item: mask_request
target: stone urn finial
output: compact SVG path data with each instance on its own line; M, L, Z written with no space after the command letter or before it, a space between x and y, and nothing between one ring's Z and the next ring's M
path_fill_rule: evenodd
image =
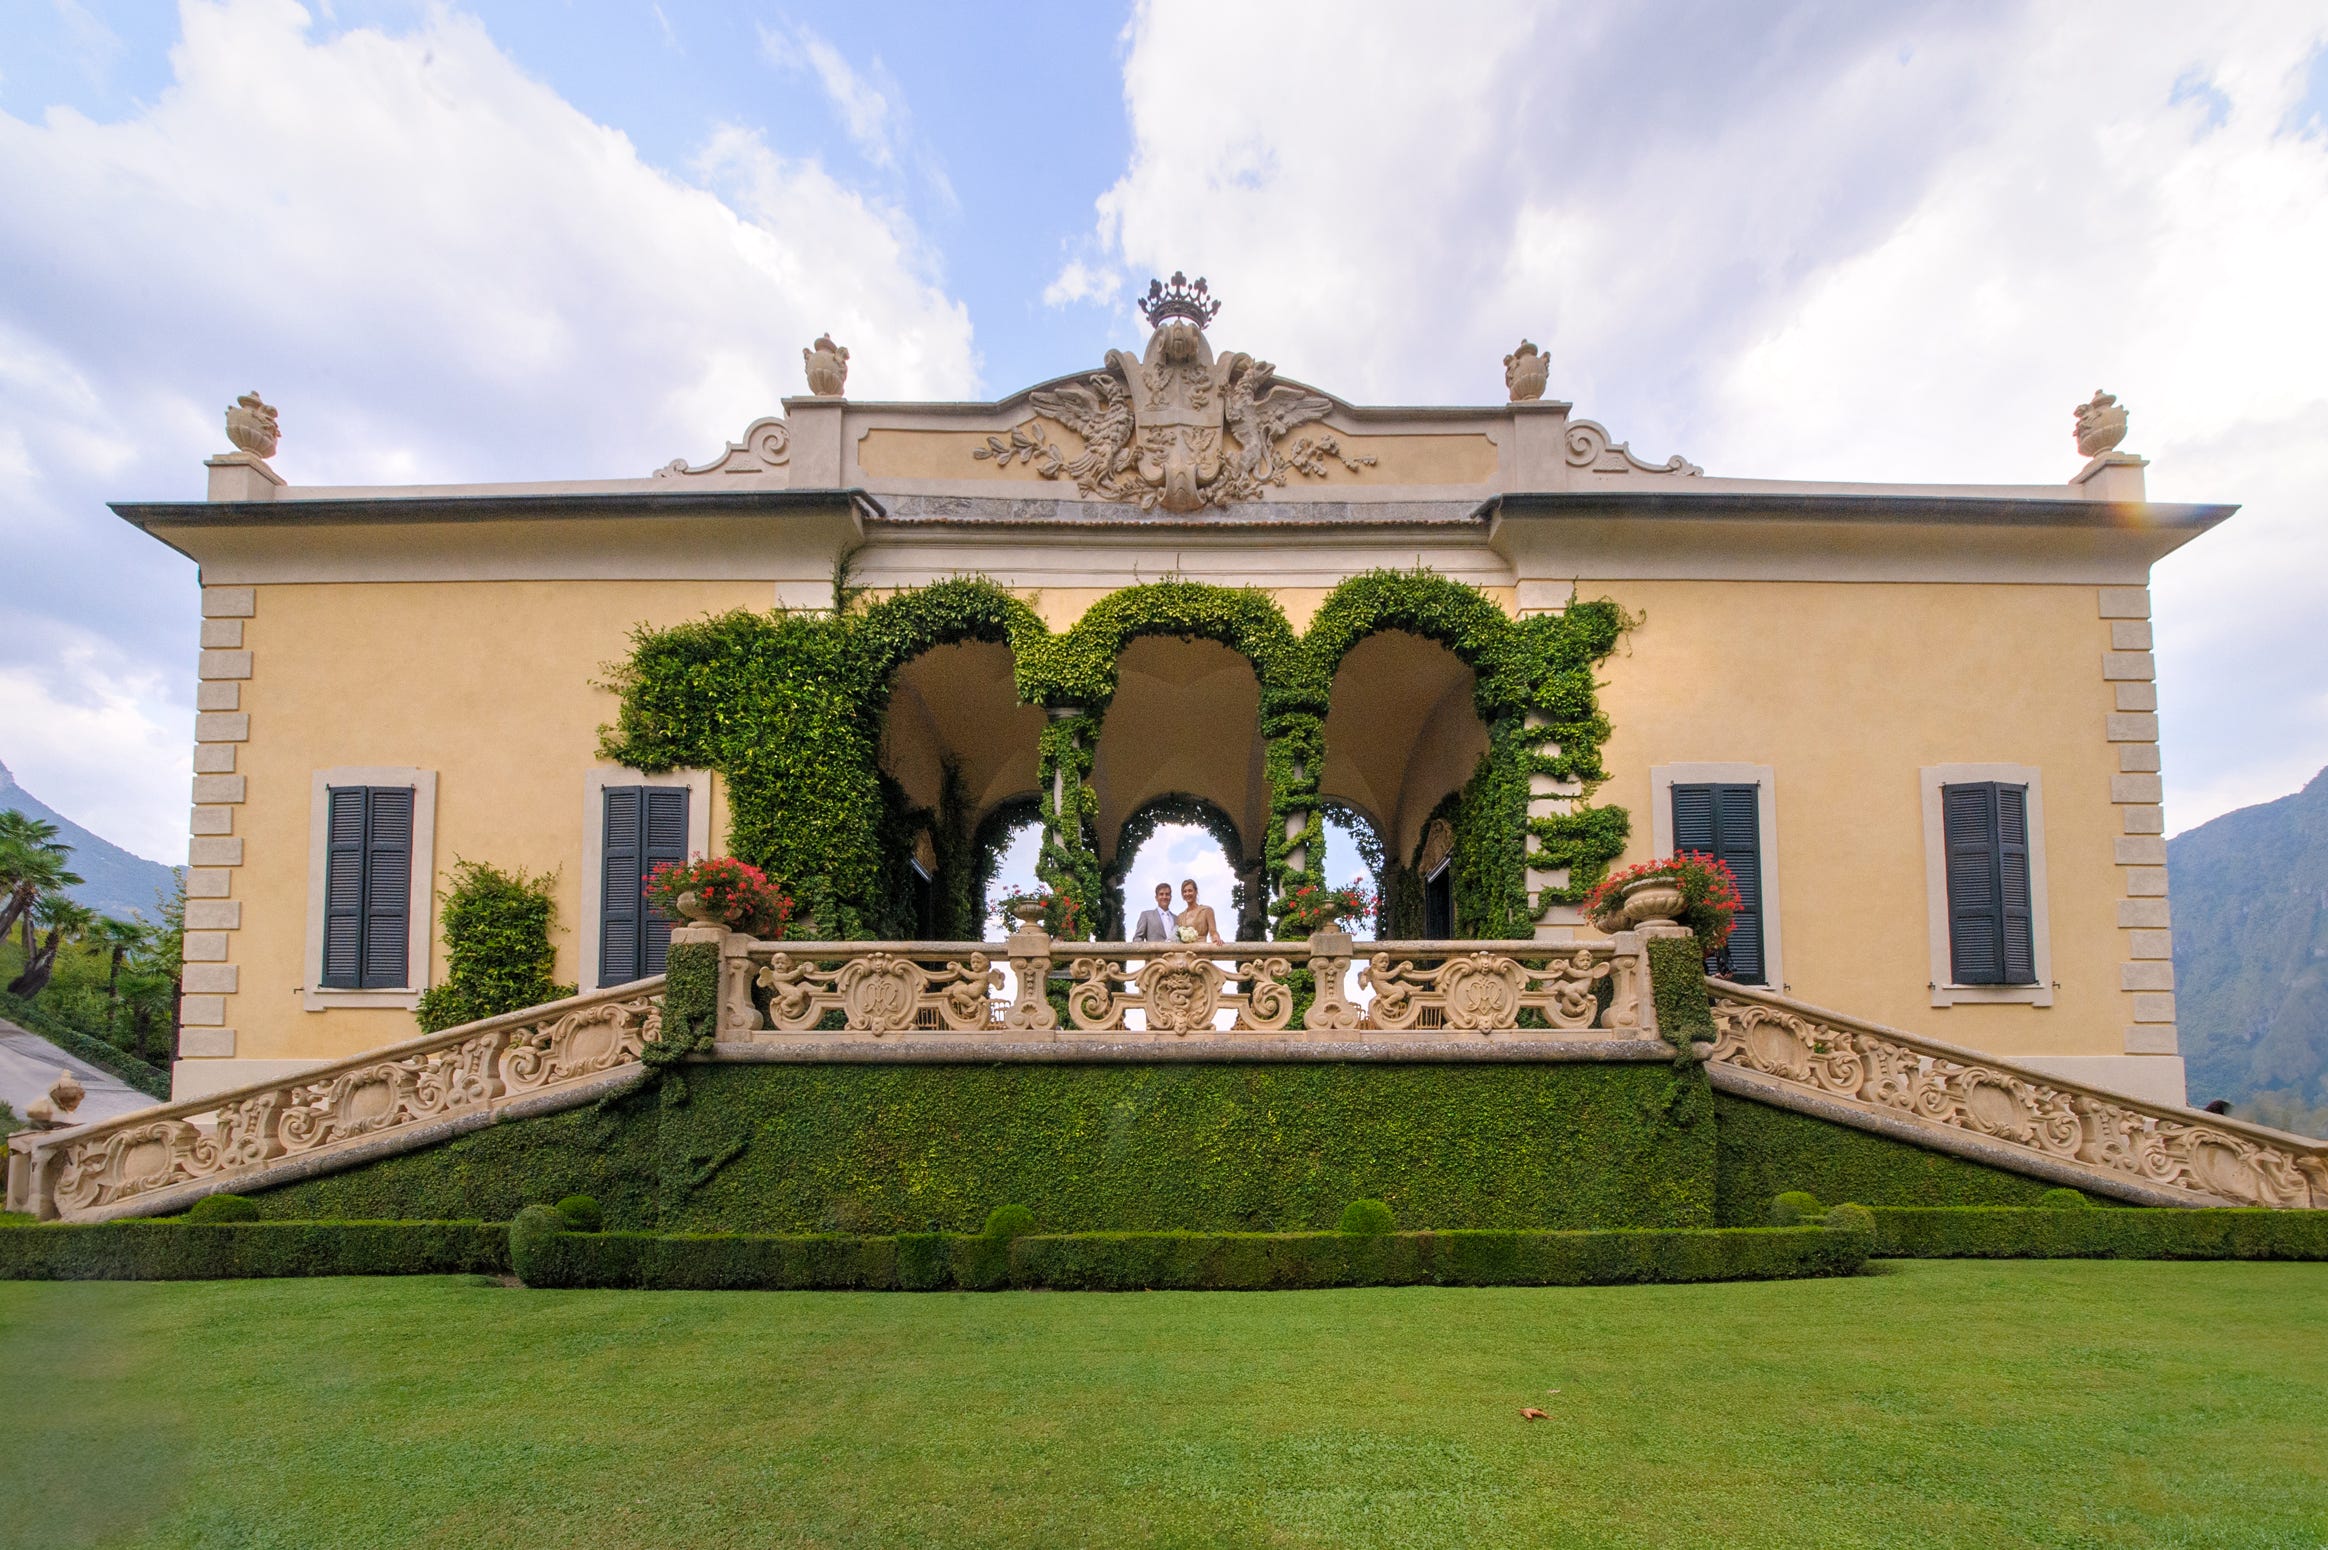
M803 353L807 379L811 391L815 396L843 397L846 382L849 351L844 347L836 345L827 333L819 337L812 347L805 348Z
M86 1094L86 1090L73 1072L68 1069L61 1069L56 1080L48 1090L47 1096L59 1114L69 1116L79 1107Z
M280 433L277 410L263 401L257 391L242 395L225 413L225 426L230 441L240 451L263 460L271 457L277 449Z
M2091 459L2115 450L2124 439L2128 428L2128 411L2111 395L2097 388L2094 398L2073 410L2076 446L2081 455Z
M1548 379L1548 358L1530 341L1523 339L1515 352L1504 357L1505 373L1511 402L1538 401L1545 391Z

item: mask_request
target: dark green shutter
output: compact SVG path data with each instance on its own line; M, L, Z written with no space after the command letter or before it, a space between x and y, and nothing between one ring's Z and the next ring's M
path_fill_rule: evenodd
M1759 787L1751 783L1674 785L1671 789L1674 851L1709 855L1726 864L1735 878L1742 903L1726 949L1725 976L1740 983L1761 984L1767 978L1759 841Z
M604 793L599 986L625 984L642 976L639 969L642 918L646 910L642 895L642 787L607 788Z
M2035 984L2033 925L2026 787L1983 782L1942 787L1942 810L1953 983L1964 985Z
M645 823L645 848L642 860L642 883L660 865L686 862L689 794L687 788L643 787ZM672 921L651 904L646 904L642 918L640 976L664 973Z
M364 969L362 979L363 988L404 988L409 984L408 965L414 797L411 788L369 788L365 875Z
M327 813L324 939L320 981L324 987L354 989L361 985L367 792L366 788L330 788L327 793Z
M327 789L324 937L320 981L324 987L350 989L402 989L408 987L414 794L410 787L347 787Z
M685 787L606 787L603 811L599 986L612 986L664 972L671 922L643 898L644 884L659 864L685 862L690 796Z

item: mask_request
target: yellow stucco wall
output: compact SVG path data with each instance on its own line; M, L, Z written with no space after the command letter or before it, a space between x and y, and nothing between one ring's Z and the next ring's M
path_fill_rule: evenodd
M1651 766L1684 761L1738 761L1774 767L1786 980L1799 997L2001 1054L2118 1055L2128 1011L2119 983L2110 749L2098 655L2109 644L2091 586L1585 581L1577 595L1611 597L1642 620L1603 669L1610 780L1598 797L1634 813L1633 860L1651 852ZM559 874L558 977L579 979L584 780L615 699L594 686L638 622L669 624L728 607L768 607L767 582L563 581L260 585L246 636L255 667L241 697L251 725L236 768L249 779L235 827L247 846L231 895L245 906L231 948L240 988L226 1000L236 1062L331 1059L412 1035L410 1013L392 1009L305 1010L312 773L335 766L410 765L438 772L434 860L440 877L458 856ZM1931 1007L1920 766L1955 762L2018 763L2042 768L2055 1005ZM1063 629L1105 590L1051 589L1036 600L1049 625ZM1288 589L1279 596L1297 630L1306 627L1324 592ZM723 791L714 790L712 847L720 846ZM445 972L440 922L431 981Z
M1603 755L1611 776L1595 799L1631 809L1635 823L1626 863L1652 853L1651 766L1680 762L1742 762L1773 767L1786 981L1796 997L1997 1054L2119 1055L2130 1010L2117 982L2123 950L2114 912L2119 893L2110 784L2118 764L2103 723L2109 705L2099 661L2110 640L2091 586L1583 581L1579 597L1609 596L1642 620L1604 666L1601 705L1614 726ZM2055 1005L1932 1006L1920 767L1949 763L2019 763L2041 769Z
M225 1011L239 1060L329 1059L414 1035L409 1011L373 1008L305 1011L299 989L314 982L306 956L312 775L321 768L404 764L438 772L434 859L440 878L457 857L558 874L558 978L577 981L585 772L596 764L597 728L615 715L615 696L594 687L604 665L622 658L634 623L670 624L726 608L768 606L766 582L559 582L261 585L245 635L255 666L240 699L251 726L237 763L249 786L236 820L245 847L231 895L245 906L230 950L241 974ZM441 920L434 934L432 982L442 981L444 966ZM715 787L713 841L719 843L721 793Z

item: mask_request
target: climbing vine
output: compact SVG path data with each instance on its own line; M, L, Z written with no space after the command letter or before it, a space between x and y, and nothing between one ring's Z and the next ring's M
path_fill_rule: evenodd
M1246 658L1258 681L1269 812L1260 861L1271 901L1305 883L1323 885L1325 720L1340 662L1359 641L1384 630L1403 630L1442 644L1475 673L1474 699L1491 747L1449 812L1458 834L1458 926L1468 936L1525 935L1546 906L1577 901L1621 850L1629 828L1624 810L1591 805L1608 725L1597 709L1593 671L1629 622L1606 601L1516 621L1477 588L1420 570L1368 572L1340 584L1300 635L1267 592L1174 580L1125 588L1094 603L1069 630L1052 633L1024 601L984 578L954 578L871 601L837 582L833 614L729 614L634 634L632 655L609 672L622 706L601 740L603 756L646 770L713 767L729 778L731 849L776 877L835 936L896 935L909 916L903 858L925 826L939 851L941 910L954 930L983 895L996 814L972 822L957 788L932 812L907 812L904 794L878 768L879 742L895 672L927 649L971 639L1008 645L1019 700L1046 709L1033 804L1044 826L1037 871L1046 886L1075 900L1077 919L1116 927L1098 854L1098 799L1089 779L1125 647L1146 635L1213 640ZM1414 901L1409 857L1372 857L1394 930ZM1530 788L1538 775L1563 783L1571 811L1530 817ZM1531 894L1530 869L1566 876ZM1234 865L1248 859L1224 839Z

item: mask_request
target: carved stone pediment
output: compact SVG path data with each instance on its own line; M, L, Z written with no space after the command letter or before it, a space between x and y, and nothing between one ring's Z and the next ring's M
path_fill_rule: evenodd
M1355 473L1375 463L1371 456L1347 457L1334 435L1320 431L1284 444L1294 431L1322 420L1335 406L1329 398L1276 382L1274 365L1237 350L1216 356L1203 328L1219 310L1201 279L1192 287L1176 272L1170 289L1156 281L1142 305L1154 329L1143 355L1109 351L1104 369L1077 383L1031 394L1029 402L1038 414L972 450L972 457L1005 466L1020 462L1045 479L1066 479L1084 496L1184 514L1263 498L1294 474L1322 479L1333 462ZM1049 438L1044 417L1080 436L1084 447L1077 453Z

